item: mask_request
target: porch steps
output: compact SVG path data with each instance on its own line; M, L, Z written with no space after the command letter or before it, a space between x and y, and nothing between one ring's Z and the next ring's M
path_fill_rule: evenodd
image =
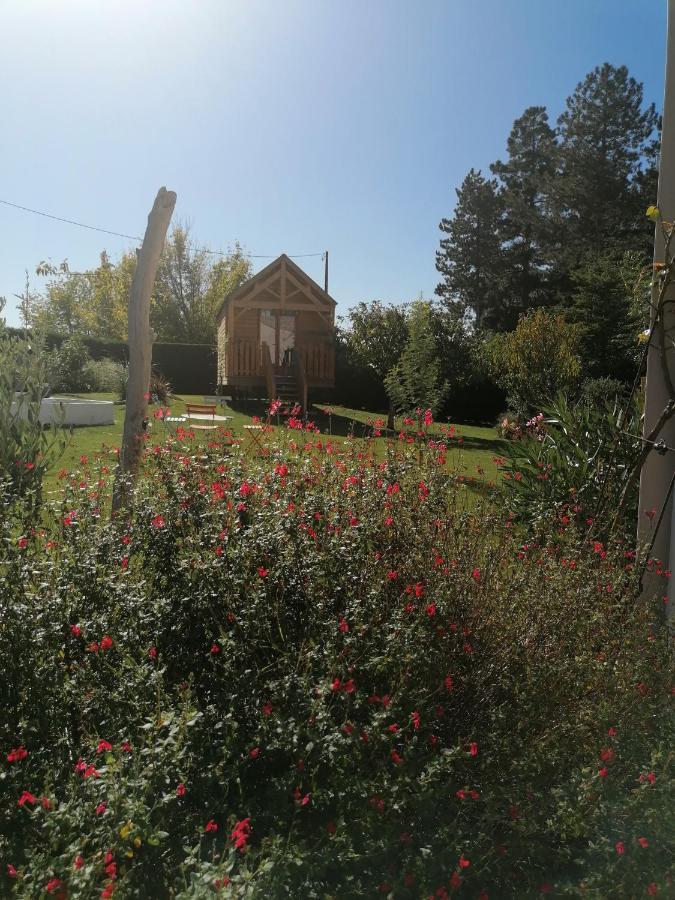
M275 375L275 385L277 398L287 403L292 404L297 403L301 404L302 400L295 375Z

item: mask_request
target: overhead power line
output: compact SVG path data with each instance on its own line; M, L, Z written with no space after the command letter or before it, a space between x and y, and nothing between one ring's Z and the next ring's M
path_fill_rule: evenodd
M130 240L143 242L141 236L122 233L97 226L87 224L34 209L2 199L0 199L1 204L29 213L82 228ZM280 254L254 254L242 251L242 255L249 258L273 259ZM233 254L224 251L218 251L204 247L194 248L198 251L221 256L229 256ZM324 252L317 252L297 254L288 254L292 258L323 257Z
M133 240L142 240L140 236L121 233L99 227L86 224L40 211L1 199L0 203L30 213L79 227L111 235Z

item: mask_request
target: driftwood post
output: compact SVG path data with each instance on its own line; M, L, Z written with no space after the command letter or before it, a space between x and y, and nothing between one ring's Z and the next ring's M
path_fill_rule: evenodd
M150 324L150 306L152 290L166 235L176 201L176 193L161 187L157 195L153 207L148 217L148 222L130 290L128 319L129 357L126 405L123 436L115 479L112 507L113 515L128 502L133 481L138 472L143 448L143 423L147 413L151 369L152 343Z

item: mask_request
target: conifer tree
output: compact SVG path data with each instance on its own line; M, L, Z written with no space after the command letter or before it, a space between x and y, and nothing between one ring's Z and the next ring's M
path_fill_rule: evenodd
M495 179L485 179L480 172L472 168L457 191L457 202L452 218L443 218L438 228L448 237L441 239L440 249L436 254L436 267L443 277L435 291L448 308L454 308L474 316L477 327L498 327L503 317L502 298L499 285L502 269L502 258L499 233L502 210L501 198Z
M503 293L505 314L502 325L508 329L516 327L519 314L530 308L546 304L551 299L551 288L548 277L553 232L550 222L550 199L551 183L556 169L557 149L555 133L549 124L546 107L534 106L526 109L520 118L515 121L507 142L508 158L505 162L498 161L491 165L491 171L500 179L503 213L499 233L502 243L503 276L501 289Z
M643 85L630 76L625 66L615 67L606 62L588 74L566 101L566 110L558 119L560 142L560 170L556 181L555 207L564 240L561 244L559 266L570 271L588 250L650 248L653 234L644 217L645 198L640 189L645 180L644 173L653 161L655 133L658 118L653 104L643 109L644 96Z

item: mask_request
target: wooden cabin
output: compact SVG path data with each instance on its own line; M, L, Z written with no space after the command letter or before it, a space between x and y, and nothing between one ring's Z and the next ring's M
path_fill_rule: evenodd
M226 297L217 314L218 383L235 395L254 395L297 402L306 410L308 390L334 387L334 331L336 302L291 259L283 254Z

